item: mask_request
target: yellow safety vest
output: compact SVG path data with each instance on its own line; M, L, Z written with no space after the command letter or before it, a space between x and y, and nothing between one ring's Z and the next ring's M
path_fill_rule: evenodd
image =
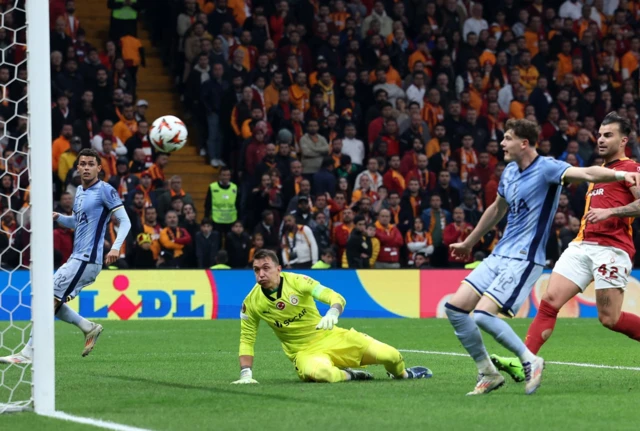
M229 224L234 223L237 219L236 201L237 197L237 186L233 183L229 183L229 188L225 189L221 187L218 182L215 182L210 185L211 195L211 217L215 223L224 224Z
M112 10L112 16L114 19L125 20L136 20L138 13L135 9L129 6L124 6L121 8ZM120 4L124 4L124 0L115 0L115 2ZM137 3L137 0L132 0L131 3L133 4Z

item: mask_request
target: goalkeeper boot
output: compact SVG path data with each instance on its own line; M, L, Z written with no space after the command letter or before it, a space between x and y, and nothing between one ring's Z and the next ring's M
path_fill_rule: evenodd
M356 370L348 368L346 368L342 371L344 371L350 376L350 380L373 380L374 378L372 374L366 371L362 370Z
M423 379L430 378L434 375L431 370L425 367L418 366L414 366L406 369L407 375L407 379ZM393 379L397 378L387 371L388 376ZM401 377L397 379L402 379Z
M99 337L103 330L102 325L96 324L94 323L92 328L89 332L85 333L85 346L82 355L84 357L88 356L91 352L95 346Z
M524 373L525 371L526 380L525 393L528 395L534 394L541 384L542 375L545 365L544 359L540 357L536 357L533 361L523 363Z
M473 391L468 393L466 393L470 396L475 395L482 395L487 394L492 391L500 388L505 384L505 380L503 376L498 372L497 373L485 374L478 374L478 381Z
M515 382L519 383L525 381L525 375L523 367L519 359L517 358L505 358L494 354L490 356L491 361L498 370L501 371L506 372Z
M13 364L28 365L32 363L32 358L25 355L21 352L21 353L3 357L0 357L0 363L3 364Z

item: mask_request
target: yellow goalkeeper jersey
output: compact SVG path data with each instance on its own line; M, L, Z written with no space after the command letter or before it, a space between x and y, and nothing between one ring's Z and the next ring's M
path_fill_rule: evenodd
M254 347L259 323L262 319L269 325L281 342L285 353L292 361L297 353L326 337L331 331L320 331L315 328L321 317L314 300L330 305L340 303L344 309L346 302L343 297L334 291L321 285L318 281L304 275L299 274L282 272L279 286L277 290L269 295L257 283L244 300L240 314L241 322L241 330L239 355L254 355Z

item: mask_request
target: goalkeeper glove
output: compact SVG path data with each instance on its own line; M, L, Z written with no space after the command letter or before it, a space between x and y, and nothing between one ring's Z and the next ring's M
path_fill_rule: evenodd
M335 308L330 308L324 317L320 321L316 327L316 329L332 330L335 325L337 325L340 312Z
M232 384L259 384L257 383L259 382L252 378L252 370L249 368L245 368L241 370L241 371L239 380L232 382Z

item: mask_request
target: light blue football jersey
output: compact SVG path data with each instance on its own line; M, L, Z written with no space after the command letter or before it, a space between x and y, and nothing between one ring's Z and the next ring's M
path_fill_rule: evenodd
M109 221L111 212L124 205L121 200L116 190L106 182L99 181L85 190L81 185L77 189L73 209L76 224L72 258L91 263L102 264L105 232Z
M557 208L564 174L571 164L548 157L538 156L522 173L514 161L507 165L502 175L498 189L499 195L506 200L509 206L508 215L508 223L503 236L493 251L495 255L534 262L540 265L545 265L546 259L546 245Z

